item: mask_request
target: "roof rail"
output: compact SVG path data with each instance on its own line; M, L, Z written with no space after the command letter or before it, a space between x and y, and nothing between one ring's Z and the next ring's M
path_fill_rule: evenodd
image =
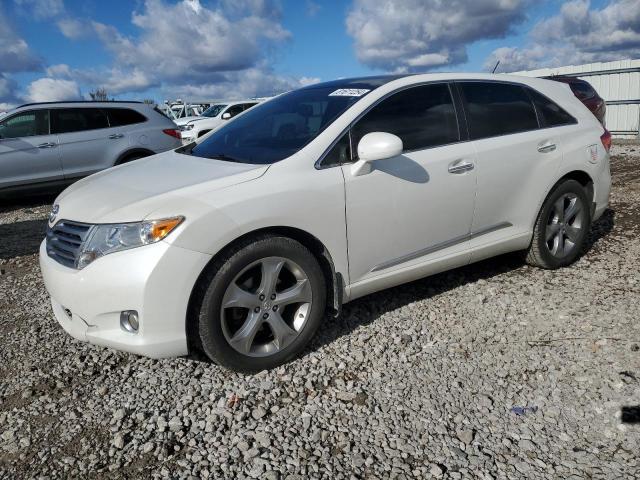
M39 102L29 103L18 106L17 108L40 105L65 104L83 104L106 103L114 103L116 104L121 103L125 103L129 104L132 103L141 104L145 102L137 101L111 100L98 101L90 100L74 100L72 101L61 101Z

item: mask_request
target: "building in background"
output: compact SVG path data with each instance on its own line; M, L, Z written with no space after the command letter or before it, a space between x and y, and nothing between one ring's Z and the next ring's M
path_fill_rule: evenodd
M640 139L640 59L609 62L566 66L554 68L546 68L528 71L513 72L517 75L543 77L555 75L569 77L577 77L587 81L595 88L600 96L605 99L607 107L606 116L606 126L615 138L624 139Z

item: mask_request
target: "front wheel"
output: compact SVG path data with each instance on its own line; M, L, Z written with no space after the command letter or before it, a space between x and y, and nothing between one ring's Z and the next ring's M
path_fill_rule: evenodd
M217 262L212 271L213 276L204 292L198 320L199 339L204 351L213 361L237 371L252 372L279 366L300 353L312 338L321 322L325 311L326 297L326 287L322 270L312 253L297 241L284 237L267 236L256 239L234 249Z
M547 269L557 269L573 263L580 255L591 225L591 213L589 201L584 188L580 183L574 180L567 180L556 186L545 200L536 222L532 242L527 253L527 262L532 265Z

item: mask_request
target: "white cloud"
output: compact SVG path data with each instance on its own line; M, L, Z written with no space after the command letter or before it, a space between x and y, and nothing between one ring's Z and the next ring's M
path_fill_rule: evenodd
M27 92L24 97L27 101L32 102L58 101L65 100L73 100L81 98L78 84L74 81L70 80L47 78L42 78L32 82L27 88Z
M62 34L69 39L77 39L89 36L93 33L92 25L88 21L70 17L66 17L57 21L56 23Z
M261 66L238 72L231 72L217 79L216 83L189 83L178 85L166 86L163 91L167 97L176 97L193 100L198 99L238 99L268 96L278 94L317 82L320 79L304 77L299 79L292 77L281 76L272 72L264 66Z
M58 64L47 67L46 72L47 76L52 77L66 78L70 78L73 74L72 69L66 64Z
M513 26L524 20L526 7L531 0L476 0L472 2L461 0L390 0L383 2L376 0L356 0L346 19L348 33L354 38L357 58L366 65L388 71L415 71L462 63L467 60L466 46L476 40L503 37L510 32Z
M0 9L0 73L16 72L35 71L39 70L42 66L42 62L40 58L32 52L28 45L12 28L7 18L6 19Z
M559 13L536 24L530 34L530 43L523 48L505 47L495 50L487 60L485 66L492 68L496 60L501 59L500 71L512 71L570 64L577 64L640 57L640 0L613 0L600 9L592 8L589 0L573 0L563 4Z
M26 15L34 17L39 20L47 19L55 17L63 13L64 11L64 5L62 0L14 0L15 3L22 12Z
M184 0L176 4L167 4L161 0L145 0L143 12L133 14L132 21L142 32L134 39L123 35L113 27L97 22L93 24L98 36L108 50L113 53L117 65L121 67L136 67L146 72L153 72L165 79L187 80L204 79L211 73L241 70L254 66L263 56L266 48L289 38L290 34L275 20L273 14L261 16L257 14L265 10L272 3L255 1L256 9L240 14L238 2L234 2L232 15L223 10L206 8L196 0Z
M306 86L318 83L322 80L321 79L317 77L301 77L298 81L298 82L301 86Z
M315 2L311 0L306 0L306 12L309 17L314 17L319 13L322 8L322 6Z

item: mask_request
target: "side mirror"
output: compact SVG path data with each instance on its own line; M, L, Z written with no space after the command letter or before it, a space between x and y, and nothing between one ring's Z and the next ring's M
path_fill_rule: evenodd
M357 149L359 159L351 168L351 172L353 176L360 176L371 172L371 162L395 157L401 154L403 150L403 141L397 136L389 133L381 132L372 132L363 136L358 144Z
M231 114L228 112L225 113L224 112L221 118L224 120L230 119L231 118Z

